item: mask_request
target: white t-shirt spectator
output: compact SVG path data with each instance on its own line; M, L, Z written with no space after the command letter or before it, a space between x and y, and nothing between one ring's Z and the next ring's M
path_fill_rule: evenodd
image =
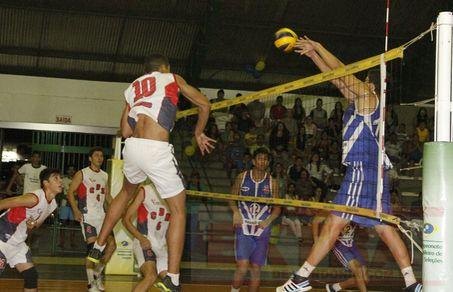
M24 183L23 194L31 192L36 190L41 189L39 176L42 170L46 169L47 167L43 165L37 168L33 167L31 163L27 163L18 169L18 173L22 175L24 175Z

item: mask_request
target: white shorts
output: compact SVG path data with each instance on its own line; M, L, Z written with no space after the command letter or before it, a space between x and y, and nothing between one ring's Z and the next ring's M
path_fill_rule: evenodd
M2 255L0 255L0 274L5 267L5 259L12 269L18 264L25 263L31 263L32 261L31 256L31 252L28 246L23 242L17 245L13 245L0 241L0 251Z
M105 213L100 213L97 215L87 214L83 214L83 222L81 222L82 231L85 241L89 238L98 236L102 226L105 215Z
M160 248L156 248L152 247L152 251L153 251L155 255L156 267L158 274L168 269L168 253L166 245L162 245L164 246ZM139 269L147 261L152 261L154 260L147 250L143 250L138 240L134 238L133 243L133 250Z
M161 197L165 199L175 196L184 190L184 183L182 174L178 167L176 160L173 154L173 146L167 142L145 139L135 138L131 137L126 139L124 148L122 153L124 160L123 172L128 181L133 184L139 184L146 180L147 176L152 181Z

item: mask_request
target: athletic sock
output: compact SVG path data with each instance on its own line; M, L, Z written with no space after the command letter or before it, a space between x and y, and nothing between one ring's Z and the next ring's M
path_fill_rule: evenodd
M309 276L315 268L315 266L313 266L306 261L305 261L303 265L301 267L296 273L298 275L303 277L308 278Z
M88 284L91 284L94 280L94 270L90 268L88 268L86 269Z
M413 271L413 270L411 266L404 268L401 271L403 275L405 281L406 287L408 287L413 284L417 282L416 281Z
M101 263L100 263L96 266L95 271L95 273L96 277L102 273L105 267L105 264Z
M103 246L100 246L97 242L97 240L94 244L93 248L95 248L101 251L101 252L105 249L106 245L105 243Z
M170 278L172 283L176 286L179 286L180 282L179 284L179 278L180 274L176 274L168 273L167 274Z
M336 283L332 285L333 289L336 291L341 291L342 287L341 289L340 283Z
M240 288L237 288L231 287L231 291L229 292L239 292L240 290Z

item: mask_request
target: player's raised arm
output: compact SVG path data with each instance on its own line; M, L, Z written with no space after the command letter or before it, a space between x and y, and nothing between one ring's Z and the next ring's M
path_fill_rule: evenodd
M206 126L209 116L211 105L208 99L198 90L192 86L187 83L183 78L175 74L175 78L178 85L183 95L188 98L191 102L197 106L199 110L198 115L198 120L195 129L195 136L202 155L205 153L210 153L213 148L216 141L208 137L204 134L204 130Z

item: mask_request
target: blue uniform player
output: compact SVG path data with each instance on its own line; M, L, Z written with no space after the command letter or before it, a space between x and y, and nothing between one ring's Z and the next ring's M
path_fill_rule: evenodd
M343 136L343 163L347 168L345 177L339 192L334 200L334 203L371 209L375 209L378 204L382 204L382 212L391 212L386 170L384 173L384 182L383 195L379 202L377 197L378 157L379 149L378 144L379 98L375 91L379 92L379 88L374 88L380 84L379 72L370 71L364 83L352 75L332 80L333 84L337 87L350 103L344 115ZM377 220L344 213L332 212L326 220L320 234L319 239L314 245L307 259L299 270L284 284L276 289L277 292L289 292L310 291L311 287L308 278L311 273L332 248L344 227L352 221L363 226L374 227L377 233L391 251L403 274L406 286L404 291L421 291L422 285L417 283L411 266L410 259L407 249L395 228ZM309 57L322 72L327 72L344 66L345 65L320 44L307 38L300 38L296 44L296 52ZM384 157L385 170L391 167L387 157Z
M261 267L265 265L268 251L268 246L271 232L271 228L270 224L280 215L281 207L251 202L240 202L231 202L230 206L233 212L233 223L235 230L235 254L237 265L232 285L231 291L235 292L239 291L246 273L250 268L251 279L249 283L249 291L258 291L260 283L260 275ZM254 152L253 159L253 169L242 173L238 175L232 189L232 194L236 194L240 196L263 197L273 197L278 198L278 184L270 174L266 171L269 165L269 153L267 149L263 148L259 148Z

